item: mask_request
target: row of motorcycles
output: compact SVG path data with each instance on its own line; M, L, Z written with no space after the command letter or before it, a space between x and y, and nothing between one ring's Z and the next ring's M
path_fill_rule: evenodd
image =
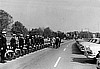
M56 49L60 47L60 42L54 43L56 42L52 42L52 44L49 40L48 44L43 43L45 44L41 44L35 45L36 44L32 45L29 45L29 48L27 50L27 45L24 45L21 50L20 48L17 44L16 47L15 51L13 51L13 46L12 48L9 44L7 47L7 50L5 54L6 61L7 60L11 60L17 58L21 56L23 56L27 54L31 53L35 51L43 49L51 46L52 48Z
M42 44L40 45L30 45L28 50L27 48L27 45L24 45L21 50L17 44L17 46L14 52L13 49L10 45L6 46L8 47L6 52L5 55L6 60L11 60L17 58L21 56L23 56L32 52L42 49L48 47Z

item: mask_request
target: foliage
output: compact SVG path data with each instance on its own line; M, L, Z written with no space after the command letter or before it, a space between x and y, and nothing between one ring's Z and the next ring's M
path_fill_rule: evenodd
M44 29L44 37L51 37L52 31L49 27L48 27Z
M7 26L13 22L13 20L12 16L8 14L8 13L3 10L0 10L0 34L3 30L3 29L7 28Z
M28 33L27 27L26 29L24 25L23 27L23 24L21 22L17 21L12 25L12 27L11 31L15 34L24 34L25 37Z
M40 28L31 29L33 30L29 31L29 34L32 35L41 35L45 37L45 38L48 37L56 37L57 36L61 38L64 38L65 36L64 32L59 31L55 32L50 29L49 27L44 28L38 27Z

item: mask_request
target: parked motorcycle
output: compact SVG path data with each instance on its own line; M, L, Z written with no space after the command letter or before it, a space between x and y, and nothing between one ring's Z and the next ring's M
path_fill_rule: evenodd
M11 46L9 45L5 54L6 59L8 60L12 60L13 59L15 54L12 48L13 47L9 47Z

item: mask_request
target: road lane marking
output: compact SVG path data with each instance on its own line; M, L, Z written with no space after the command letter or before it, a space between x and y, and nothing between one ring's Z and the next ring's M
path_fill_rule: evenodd
M56 67L61 58L62 57L59 57L54 66L55 67Z
M68 44L67 47L71 45L72 44Z
M65 47L63 51L66 51L66 49Z

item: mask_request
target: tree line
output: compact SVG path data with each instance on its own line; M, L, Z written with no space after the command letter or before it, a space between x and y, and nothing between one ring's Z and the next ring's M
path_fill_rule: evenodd
M13 34L18 34L16 35L23 34L25 37L27 34L34 35L41 35L45 37L53 37L60 36L58 37L63 38L65 36L64 32L60 31L55 32L55 31L52 30L48 27L44 28L38 27L40 28L33 28L30 30L29 30L23 25L24 24L19 21L15 21L14 23L13 17L5 11L4 10L0 10L0 33L1 35L2 31L6 29L7 32L8 28L10 28L10 32ZM12 26L9 26L10 25Z

